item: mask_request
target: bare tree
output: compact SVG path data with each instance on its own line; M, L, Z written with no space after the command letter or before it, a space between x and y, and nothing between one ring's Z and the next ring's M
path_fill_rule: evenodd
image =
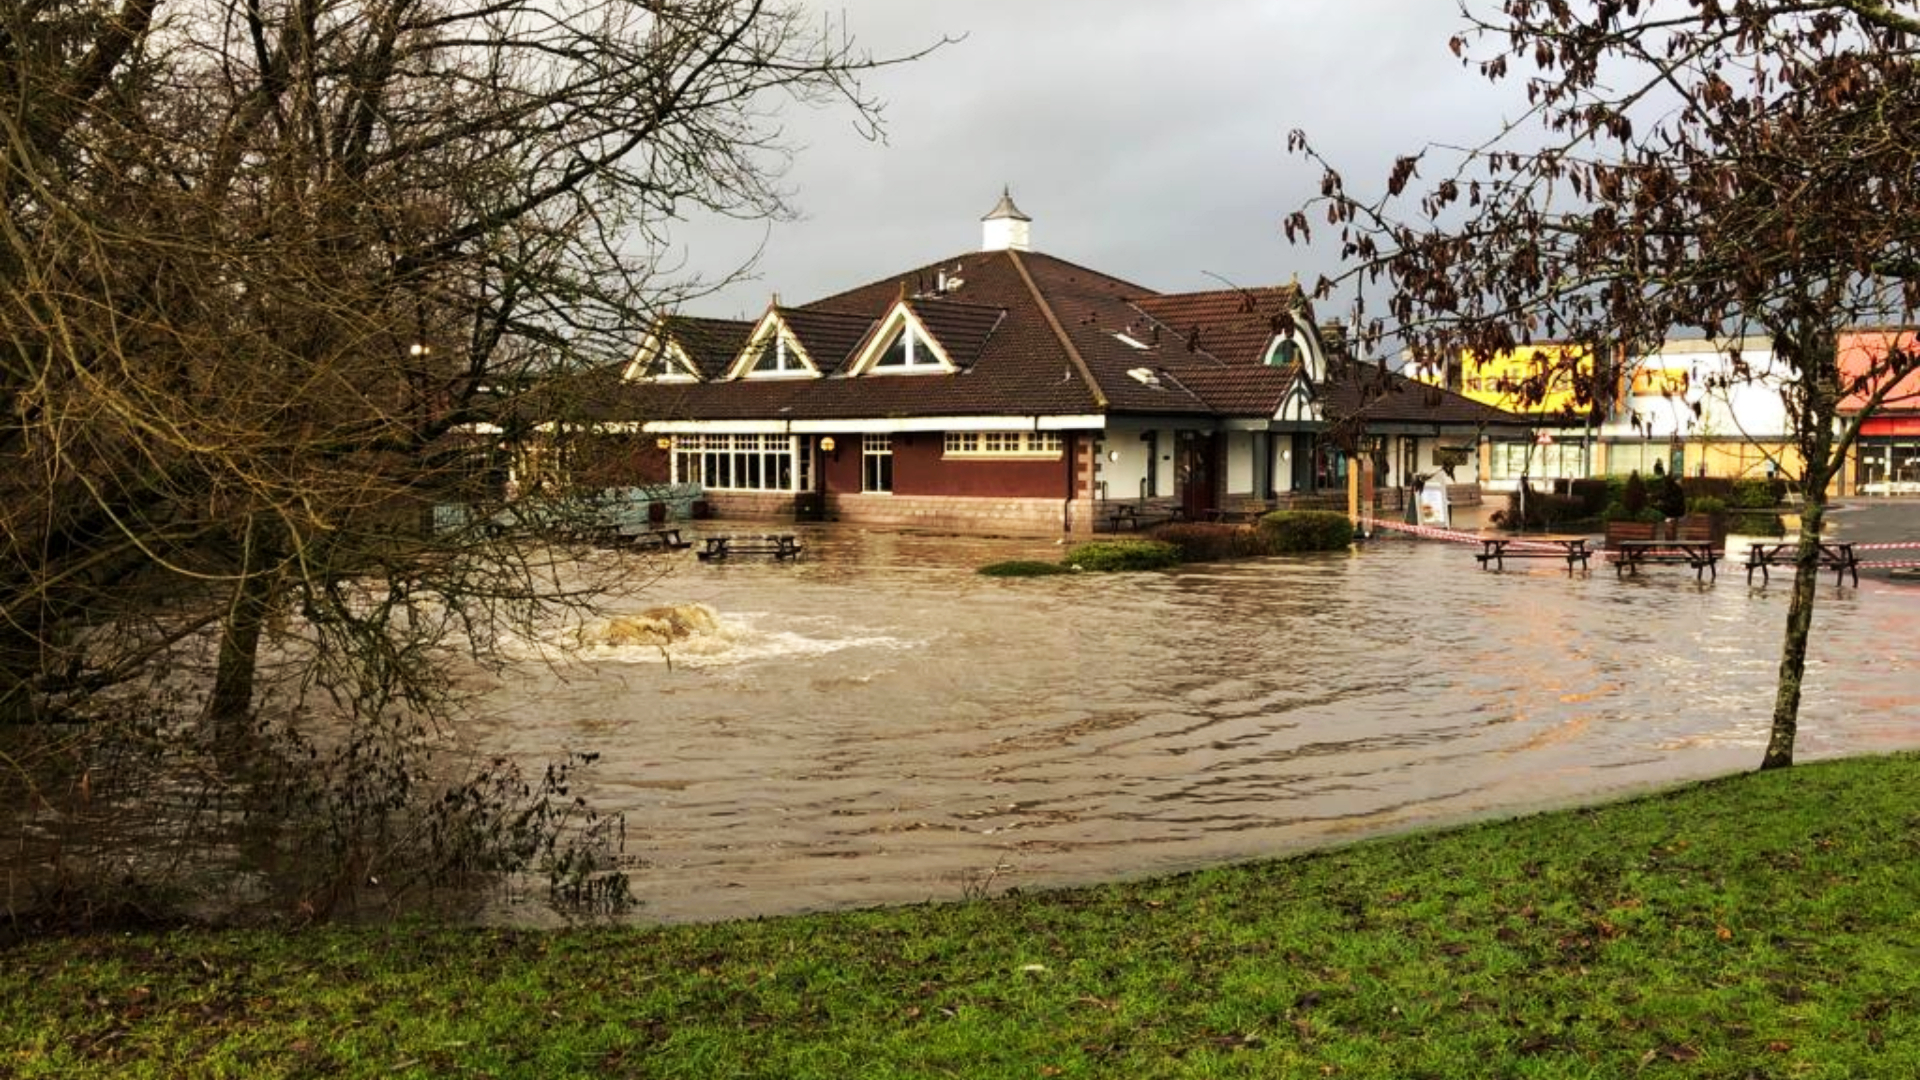
M1507 351L1544 340L1594 340L1642 350L1677 332L1736 338L1750 327L1766 331L1792 374L1787 396L1799 454L1803 511L1796 576L1786 623L1766 769L1791 764L1827 493L1866 417L1915 358L1897 351L1865 378L1848 378L1837 363L1837 335L1858 321L1910 320L1920 296L1914 245L1920 234L1920 83L1914 3L1876 0L1723 0L1686 4L1625 0L1506 0L1461 5L1465 29L1450 45L1465 67L1490 80L1523 82L1529 110L1481 146L1451 151L1436 146L1398 159L1377 196L1362 198L1299 132L1290 144L1324 169L1321 195L1285 221L1290 239L1309 239L1312 218L1331 223L1348 269L1321 284L1322 296L1351 284L1372 333L1402 332L1421 360ZM1836 407L1849 392L1865 390L1868 408L1843 420ZM1369 290L1386 295L1385 312L1364 312Z
M270 690L260 682L262 636L291 625L295 666L274 686L303 701L319 690L357 716L437 708L444 688L430 654L451 636L484 657L504 624L533 620L547 605L576 601L539 562L556 556L485 527L509 514L551 521L566 508L505 500L495 473L534 428L520 391L622 357L652 311L705 284L657 275L671 221L696 211L755 218L786 214L777 112L785 103L840 104L870 133L879 116L859 77L880 65L835 22L786 4L741 0L23 0L0 13L0 396L0 705L11 720L86 717L105 693L164 672L212 635L218 653L204 716L217 743L235 748ZM435 506L464 505L463 526L432 528Z

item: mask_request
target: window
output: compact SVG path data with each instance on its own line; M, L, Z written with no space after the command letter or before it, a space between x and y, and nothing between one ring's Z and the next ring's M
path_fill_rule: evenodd
M874 370L939 370L945 367L931 346L916 333L911 323L904 323L874 365Z
M1264 362L1266 366L1281 367L1292 365L1301 358L1301 347L1292 335L1280 335L1273 339L1265 355Z
M1063 446L1061 434L1054 432L948 432L945 437L944 453L948 457L1017 457L1056 458L1060 456Z
M868 434L863 437L863 491L870 493L891 493L893 486L893 460L890 437L885 434Z
M747 377L785 376L813 374L813 370L795 345L776 327L755 346L751 361L742 373Z
M691 363L679 346L671 342L664 342L658 346L644 364L635 369L629 377L640 380L661 381L694 381Z
M1568 477L1579 478L1587 475L1585 450L1578 442L1568 441L1542 446L1529 442L1497 442L1490 444L1489 470L1490 478L1499 480L1516 479L1524 473L1533 479Z
M675 437L673 477L676 483L694 483L713 490L794 491L795 458L791 438L779 435L695 433Z

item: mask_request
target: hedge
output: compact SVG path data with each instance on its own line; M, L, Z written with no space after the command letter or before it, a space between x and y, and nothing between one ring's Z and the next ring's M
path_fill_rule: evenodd
M1260 522L1260 530L1270 549L1279 554L1302 552L1345 550L1353 541L1352 522L1342 513L1331 511L1303 510L1299 511L1279 511L1265 515Z

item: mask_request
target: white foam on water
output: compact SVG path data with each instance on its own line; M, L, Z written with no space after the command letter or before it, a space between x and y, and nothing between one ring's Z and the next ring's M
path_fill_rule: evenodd
M595 664L671 665L695 668L725 667L772 661L811 659L852 650L910 651L924 647L927 642L845 625L836 618L821 616L796 617L776 612L735 612L722 617L704 604L672 605L695 613L691 630L674 641L634 640L622 631L636 622L646 625L641 613L589 620L580 625L545 630L535 639L520 638L507 650L528 659Z

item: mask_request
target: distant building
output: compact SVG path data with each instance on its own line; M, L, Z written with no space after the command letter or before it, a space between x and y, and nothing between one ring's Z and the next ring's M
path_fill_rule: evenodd
M1872 495L1920 494L1920 370L1910 370L1896 380L1872 415L1862 420L1849 475L1845 478L1846 490ZM1862 328L1841 335L1839 357L1842 372L1862 383L1860 389L1844 398L1839 408L1843 417L1851 418L1859 415L1870 393L1885 383L1892 373L1887 370L1890 354L1897 350L1910 356L1920 349L1920 333L1909 327Z
M820 515L843 521L964 531L1087 533L1108 525L1123 502L1198 519L1248 507L1274 505L1320 490L1344 492L1349 458L1364 453L1380 483L1399 484L1454 463L1489 430L1525 433L1525 419L1346 359L1317 330L1310 305L1295 285L1166 295L1032 249L1032 220L1005 194L982 221L982 247L794 307L774 302L754 321L668 316L654 324L628 363L591 391L585 418L599 434L597 481L699 484L716 513L728 516ZM1473 483L1476 461L1455 478Z

